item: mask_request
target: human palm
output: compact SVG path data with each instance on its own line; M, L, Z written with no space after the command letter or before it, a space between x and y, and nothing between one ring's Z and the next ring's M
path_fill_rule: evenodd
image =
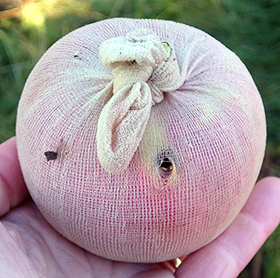
M143 264L116 262L101 258L88 252L69 241L53 229L45 220L29 196L22 177L17 157L15 137L0 145L0 215L2 215L0 225L0 277L15 277L19 278L26 277L31 278L35 277L60 278L91 277L130 278L151 277L155 278L188 277L223 277L232 278L237 276L251 259L267 238L280 223L280 179L271 177L264 179L257 183L248 201L242 211L224 233L211 243L185 258L179 268L172 268L170 263L150 264Z

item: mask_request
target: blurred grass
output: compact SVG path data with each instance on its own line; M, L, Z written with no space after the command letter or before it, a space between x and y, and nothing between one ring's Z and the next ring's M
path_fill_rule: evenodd
M238 55L246 65L251 73L258 87L264 102L267 118L268 141L262 176L274 174L280 176L280 50L280 0L190 0L186 1L174 0L133 0L129 1L121 0L114 1L110 0L43 0L39 1L31 0L3 0L0 4L0 143L14 135L17 104L24 84L32 68L47 48L60 38L75 29L86 24L113 17L154 18L177 21L202 29L219 40ZM239 277L246 278L258 278L262 277L273 278L280 278L280 231L279 227L262 248L255 258Z

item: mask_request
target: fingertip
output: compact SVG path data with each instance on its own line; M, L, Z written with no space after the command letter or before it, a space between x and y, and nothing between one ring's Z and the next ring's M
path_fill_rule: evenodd
M242 210L242 213L249 215L257 221L261 223L267 223L264 226L267 236L270 235L279 224L280 220L280 179L277 177L270 176L264 178L257 182L246 204Z
M0 215L2 215L9 211L11 208L16 206L20 203L28 196L28 192L22 175L19 163L17 154L16 141L16 137L12 137L0 145Z
M276 190L280 189L280 178L279 178L275 176L268 176L266 177L265 177L257 182L256 186L270 186L275 187Z

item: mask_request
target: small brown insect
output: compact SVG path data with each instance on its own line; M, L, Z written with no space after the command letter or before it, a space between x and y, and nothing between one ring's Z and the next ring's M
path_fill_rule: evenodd
M45 157L46 155L47 161L53 160L56 160L57 158L58 153L56 152L51 151L48 151L44 152Z

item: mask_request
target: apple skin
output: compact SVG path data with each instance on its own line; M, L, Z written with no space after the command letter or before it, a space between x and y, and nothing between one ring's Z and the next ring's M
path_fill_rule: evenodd
M249 196L258 176L264 155L266 136L266 127L264 109L259 93L247 69L235 54L209 35L192 27L170 21L117 18L103 21L85 26L72 32L58 41L44 54L31 73L26 83L19 103L16 130L19 160L26 184L34 201L47 221L61 234L83 248L97 255L110 259L129 262L161 262L188 254L206 245L222 233L239 213ZM165 42L171 46L181 73L173 90L163 92L164 97L161 102L153 106L144 135L128 167L118 174L107 173L100 164L96 152L96 130L99 114L110 96L97 94L112 80L111 71L104 68L98 60L98 51L100 43L112 37L123 36L137 28L147 28L152 30ZM157 160L161 153L168 153L176 169L167 183L160 174ZM46 151L50 156L48 161Z

